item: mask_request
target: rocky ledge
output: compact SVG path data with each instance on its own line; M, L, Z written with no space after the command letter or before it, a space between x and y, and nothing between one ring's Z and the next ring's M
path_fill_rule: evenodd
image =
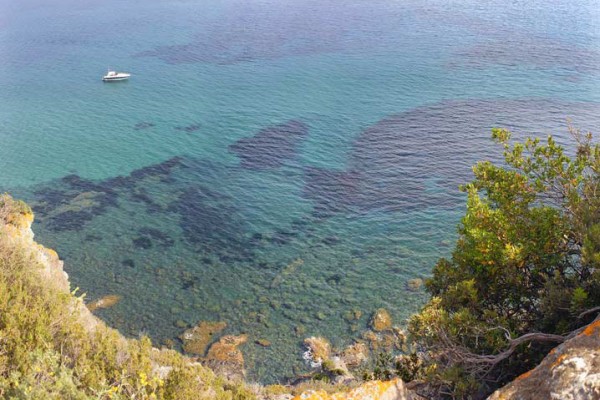
M523 374L490 396L488 400L534 400L538 399L565 400L587 400L600 399L600 316L595 321L588 325L576 336L566 341L555 348L548 354L536 368Z
M293 398L292 400L418 400L423 398L408 390L402 380L398 379L388 381L376 381L368 382L354 389L345 392L330 394L322 390L316 391L307 391Z

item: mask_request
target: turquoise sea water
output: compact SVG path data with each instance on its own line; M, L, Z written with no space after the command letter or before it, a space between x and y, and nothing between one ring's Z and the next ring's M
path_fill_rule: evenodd
M231 333L248 332L252 340L242 348L251 378L266 382L281 381L305 370L300 343L305 336L324 335L341 347L360 335L374 309L386 307L400 324L426 300L426 293L406 290L407 280L427 276L438 257L449 255L465 200L456 187L470 179L470 165L483 158L498 158L489 138L491 126L509 127L521 134L556 134L561 143L569 144L566 117L576 126L598 132L600 117L600 3L596 1L446 1L270 0L178 1L0 1L0 188L26 200L35 207L37 240L59 251L72 282L92 299L108 294L122 295L122 302L97 314L127 335L149 334L157 344L182 333L176 321L225 320ZM100 79L108 67L133 73L130 82L104 85ZM360 321L347 322L342 315L357 308L364 312ZM256 339L270 339L272 346L265 349L252 343Z

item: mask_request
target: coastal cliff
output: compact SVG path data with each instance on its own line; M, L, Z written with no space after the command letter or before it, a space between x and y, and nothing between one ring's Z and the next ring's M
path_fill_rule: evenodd
M68 277L56 252L35 242L32 229L33 215L28 206L5 195L0 200L0 397L36 399L164 399L349 400L411 400L422 399L397 378L389 381L373 381L360 384L322 385L316 389L305 383L297 387L251 385L242 381L240 375L223 374L217 366L243 367L243 357L237 346L246 340L245 336L224 336L210 347L208 354L212 354L218 374L194 358L184 356L172 350L154 348L147 338L127 339L93 315L90 309L101 308L118 299L107 298L86 304L71 288ZM490 400L550 398L571 399L600 399L600 319L596 319L571 339L558 346L534 369L492 394ZM315 337L307 342L314 345Z
M86 304L83 296L76 296L77 290L72 290L62 262L56 252L35 242L31 226L34 216L27 205L3 194L0 198L0 398L33 399L235 399L243 400L260 398L260 388L253 388L240 381L231 381L217 375L194 359L186 357L172 350L153 348L148 338L128 339L93 315L90 309L104 307L114 300L110 297Z
M198 399L275 400L298 399L358 399L391 400L412 399L401 380L367 382L353 387L305 382L296 387L278 385L264 386L243 382L243 357L237 346L246 340L245 336L224 336L210 346L206 359L187 357L173 350L153 348L148 338L128 339L93 315L92 310L109 306L120 299L110 296L86 303L70 285L69 278L57 253L35 242L31 226L35 217L28 205L2 194L0 203L0 398L53 399Z

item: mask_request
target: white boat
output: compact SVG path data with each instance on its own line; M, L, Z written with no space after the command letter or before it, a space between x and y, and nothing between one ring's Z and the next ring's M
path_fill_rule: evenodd
M101 79L105 82L120 81L130 79L128 78L132 75L131 74L122 72L111 71L109 70L105 76Z

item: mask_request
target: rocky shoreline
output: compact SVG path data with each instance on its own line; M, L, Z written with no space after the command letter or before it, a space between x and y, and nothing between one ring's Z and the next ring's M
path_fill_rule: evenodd
M386 381L374 380L366 383L352 373L368 360L372 351L403 351L407 341L402 330L394 325L390 314L383 308L374 312L370 320L369 329L363 333L361 339L341 350L336 350L325 337L309 337L304 340L305 351L304 356L318 374L326 375L334 385L324 389L310 389L305 386L315 375L298 380L305 383L296 387L275 385L270 387L251 385L255 399L290 399L306 400L327 399L377 399L384 400L419 399L418 395L412 391L398 378ZM576 336L557 347L533 370L525 374L493 394L489 399L535 399L538 394L545 393L544 398L577 399L600 399L600 319L596 319ZM109 328L93 314L93 310L111 306L120 300L117 296L109 296L84 304L83 297L75 297L75 291L70 286L68 276L57 253L35 242L32 229L33 215L30 211L4 217L2 233L11 246L25 249L32 259L40 265L39 277L46 285L72 297L71 306L80 324L90 333ZM244 378L244 359L240 347L250 340L246 334L219 336L226 326L225 322L201 321L195 326L183 332L181 336L184 350L195 357L179 357L190 365L200 362L228 381L241 382ZM152 369L158 379L164 379L171 373L172 366L155 362ZM257 340L257 345L269 347L268 341ZM127 343L128 339L118 334L120 342ZM165 350L153 349L154 353Z

